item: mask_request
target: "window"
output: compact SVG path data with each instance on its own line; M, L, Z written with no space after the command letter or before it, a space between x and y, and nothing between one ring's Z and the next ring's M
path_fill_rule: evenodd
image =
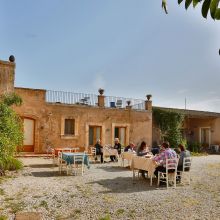
M73 119L65 119L64 131L64 135L74 135L75 133L75 120Z

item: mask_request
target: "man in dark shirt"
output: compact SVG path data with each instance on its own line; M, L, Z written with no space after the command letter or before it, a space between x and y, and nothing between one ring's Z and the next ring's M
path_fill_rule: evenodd
M133 142L130 142L128 146L126 148L125 146L124 152L130 151L131 152L135 152L136 150L135 151L135 146Z
M97 142L94 147L96 148L96 155L100 155L101 157L101 163L103 163L103 146L101 144L101 140L99 140L101 139L97 140Z
M118 138L115 138L115 142L114 149L117 149L119 156L121 153L121 145ZM110 156L111 161L116 161L116 157L114 156Z

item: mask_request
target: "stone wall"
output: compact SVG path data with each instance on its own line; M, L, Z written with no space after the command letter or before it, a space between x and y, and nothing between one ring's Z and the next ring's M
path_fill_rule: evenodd
M14 79L15 63L6 61L1 61L0 59L0 94L9 93L9 92L13 92L14 88Z

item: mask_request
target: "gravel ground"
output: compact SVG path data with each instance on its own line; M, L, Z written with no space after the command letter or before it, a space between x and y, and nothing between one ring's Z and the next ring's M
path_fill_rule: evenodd
M0 218L2 214L12 219L17 211L26 211L41 212L45 219L51 220L90 219L106 220L115 219L199 219L207 219L213 220L220 219L220 155L209 155L211 156L194 157L191 172L191 185L182 184L178 185L176 189L167 189L164 187L157 187L155 178L152 188L149 185L149 180L140 179L132 180L132 172L127 168L120 167L118 163L91 164L90 170L86 169L84 176L73 176L59 175L58 168L53 166L51 159L41 158L22 158L25 165L23 170L16 173L8 173L8 177L0 180Z

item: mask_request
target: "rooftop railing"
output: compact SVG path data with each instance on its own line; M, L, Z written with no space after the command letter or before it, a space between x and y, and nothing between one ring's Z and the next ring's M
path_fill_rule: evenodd
M98 95L91 94L85 93L75 93L71 92L57 91L47 90L46 93L46 102L52 103L73 104L79 104L93 106L98 106ZM144 103L145 101L140 99L136 99L120 97L112 96L105 96L105 107L109 107L113 108L117 107L118 108L125 108L128 104L129 101L131 107L132 105L132 109L140 110L144 110L145 108Z

